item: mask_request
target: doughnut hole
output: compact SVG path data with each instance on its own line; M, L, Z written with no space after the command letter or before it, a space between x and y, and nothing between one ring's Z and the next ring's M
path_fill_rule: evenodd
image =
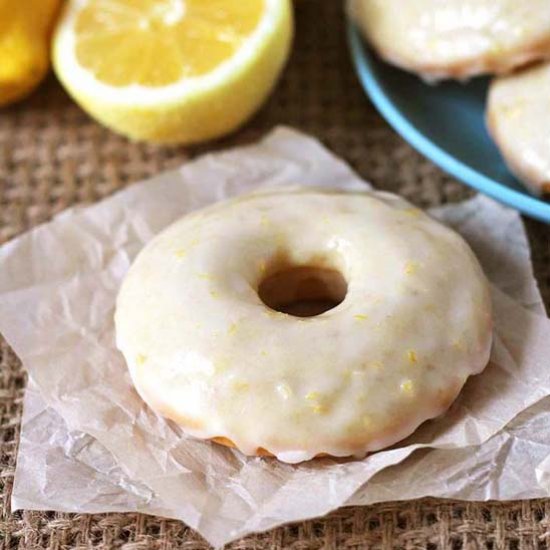
M258 294L263 303L268 307L273 310L297 317L312 317L321 314L341 304L347 293L348 286L346 280L338 270L329 268L313 266L290 266L272 273L259 283Z

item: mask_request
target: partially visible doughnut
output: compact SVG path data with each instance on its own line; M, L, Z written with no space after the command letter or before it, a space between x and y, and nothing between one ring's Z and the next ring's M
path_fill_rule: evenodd
M543 63L510 75L494 79L489 90L487 110L487 126L511 171L535 194L550 197L550 63Z
M544 0L350 0L350 9L367 39L384 59L402 68L418 73L430 79L453 78L463 79L486 73L503 73L532 61L550 57L550 1Z
M297 462L321 455L357 456L389 446L412 433L419 424L446 411L469 376L480 372L488 362L492 336L491 309L488 286L478 262L462 238L394 195L384 193L330 192L307 188L295 188L254 194L215 205L182 218L150 242L139 255L127 274L119 293L115 315L117 344L123 353L138 392L153 409L179 423L188 434L233 446L250 455L273 455L286 462Z

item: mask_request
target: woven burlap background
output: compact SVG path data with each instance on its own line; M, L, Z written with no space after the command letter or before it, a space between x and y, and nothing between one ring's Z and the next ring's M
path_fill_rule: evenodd
M243 130L228 139L192 150L132 144L94 123L68 98L52 76L30 99L0 113L0 242L6 241L73 204L95 202L128 184L179 164L200 152L251 141L278 123L291 125L317 136L378 187L398 192L423 207L464 199L471 193L417 154L388 128L365 98L354 76L346 49L343 12L340 0L296 0L297 34L293 56L279 87L265 108ZM431 500L342 509L326 518L300 523L242 539L230 548L356 549L361 548L550 548L550 500L479 504ZM10 495L14 472L25 375L16 356L2 340L0 351L0 549L122 548L126 550L178 548L193 550L209 548L203 539L180 522L136 514L79 515L45 512L10 512ZM534 269L547 305L550 301L550 227L526 219L533 255Z

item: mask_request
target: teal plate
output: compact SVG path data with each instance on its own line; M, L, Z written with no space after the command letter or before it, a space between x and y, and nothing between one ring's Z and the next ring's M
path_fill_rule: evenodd
M348 41L355 68L364 89L378 110L391 126L417 150L447 172L471 187L531 217L550 223L550 204L530 194L508 170L486 130L484 120L484 110L488 79L482 78L475 79L466 84L448 82L432 85L426 83L416 76L382 62L364 43L356 26L348 22Z

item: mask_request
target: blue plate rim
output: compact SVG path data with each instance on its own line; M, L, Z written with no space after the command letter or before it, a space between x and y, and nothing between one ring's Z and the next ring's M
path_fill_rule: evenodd
M394 129L398 133L417 150L441 168L467 185L505 204L541 221L550 223L550 205L534 197L523 194L479 173L442 149L434 142L425 136L399 111L387 97L379 83L373 74L371 57L366 51L360 31L352 21L347 21L347 37L353 63L357 74L364 89L379 112Z

